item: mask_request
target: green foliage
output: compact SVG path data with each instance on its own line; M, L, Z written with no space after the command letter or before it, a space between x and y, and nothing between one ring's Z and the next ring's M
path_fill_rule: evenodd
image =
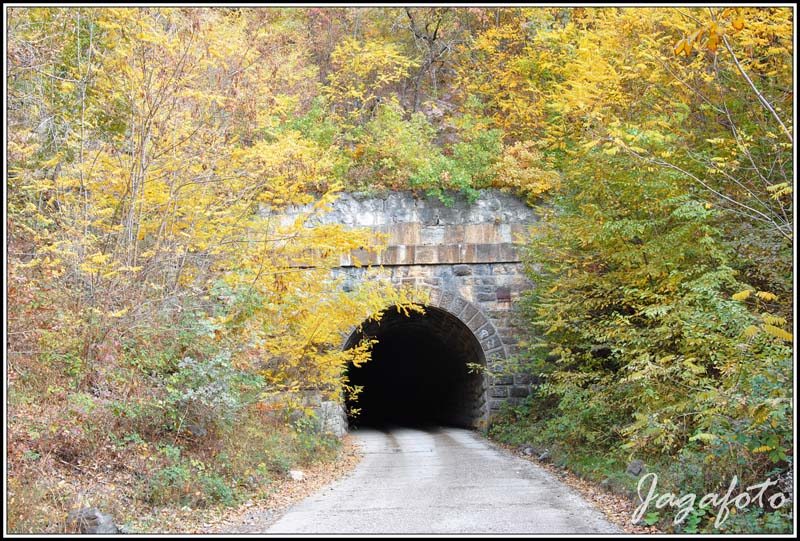
M748 306L739 292L748 289L730 263L734 257L720 228L722 214L683 190L669 174L641 170L620 159L589 151L578 171L587 177L569 187L535 233L525 255L535 287L524 300L524 310L533 331L528 341L529 370L541 379L525 422L545 440L561 442L570 454L577 455L588 449L615 457L638 456L654 467L680 465L663 481L675 491L705 494L735 476L746 486L788 468L792 448L790 384L792 371L792 352L784 331L761 332L763 316ZM775 296L763 292L752 302L757 305ZM700 516L692 518L692 528L699 528Z
M365 124L352 132L350 136L356 143L351 155L350 181L357 189L372 189L379 187L397 189L408 185L409 179L414 174L439 152L434 142L435 131L422 113L416 113L406 120L402 110L396 101L378 104L372 118Z
M416 172L409 177L410 187L424 189L428 195L437 197L447 204L452 204L453 198L450 192L464 192L470 202L476 200L479 195L479 190L491 186L495 175L494 165L499 158L502 148L501 131L497 129L489 129L486 120L467 114L460 118L459 123L461 140L445 148L442 152L435 155Z
M323 147L329 147L334 145L341 129L326 112L327 106L324 96L316 96L313 100L311 105L306 113L293 118L286 124L286 128L299 131L306 138L315 142Z
M176 503L193 507L204 507L213 503L220 503L226 505L232 505L236 500L236 493L225 479L210 469L208 465L201 461L183 456L179 447L165 445L159 449L165 463L164 467L157 471L148 479L145 491L147 501L155 504Z
M341 187L366 191L410 188L451 203L458 191L473 201L484 187L513 190L533 204L560 188L544 208L526 256L534 288L522 303L528 329L522 364L540 383L531 398L505 410L490 432L506 441L547 443L585 471L615 479L613 469L635 455L664 472L670 487L702 492L734 476L755 481L784 472L792 462L793 188L793 99L793 11L785 7L690 8L400 8L263 10L12 8L8 14L9 397L11 460L31 477L11 483L34 496L15 500L11 531L21 531L34 505L48 498L35 477L48 459L72 465L94 456L117 462L108 449L136 456L161 443L157 460L139 462L152 502L231 503L241 485L256 486L299 462L333 454L337 444L316 433L305 416L289 426L285 412L274 418L257 407L261 389L288 391L312 386L337 395L348 358L336 349L341 331L388 303L382 295L331 297L326 268L297 273L293 263L314 248L333 260L368 241L368 236L333 228L285 227L254 209L304 205L323 193L323 208ZM786 531L791 515L753 510L733 516L727 532ZM708 513L691 514L683 531L711 532Z
M205 361L187 357L178 363L177 370L168 378L166 404L170 409L169 415L177 429L191 425L200 426L207 430L228 427L234 423L240 410L255 399L265 386L263 376L240 371L231 366L229 353L224 352L213 358Z

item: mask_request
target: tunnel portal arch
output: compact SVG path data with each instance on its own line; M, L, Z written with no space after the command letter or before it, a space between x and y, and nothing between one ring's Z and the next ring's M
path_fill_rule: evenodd
M431 424L483 428L489 419L488 392L490 385L485 370L476 369L471 364L487 367L494 361L505 358L506 352L491 321L472 303L452 292L429 288L429 301L422 305L424 313L409 312L406 316L393 306L386 309L379 320L368 320L348 332L342 349L352 348L367 336L379 340L373 349L373 359L359 368L348 367L349 384L363 386L364 390L355 405L361 410L358 416L349 418L351 426L390 424Z

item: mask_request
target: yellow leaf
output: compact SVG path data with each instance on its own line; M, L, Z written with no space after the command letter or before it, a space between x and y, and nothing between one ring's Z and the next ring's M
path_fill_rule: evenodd
M712 33L708 39L707 42L707 47L710 51L715 52L718 44L719 38L717 33Z
M583 148L587 150L592 148L601 142L599 141L601 140L593 140L583 145Z
M781 326L786 324L786 319L781 317L775 316L765 312L766 313L762 313L762 318L765 323L770 325Z
M699 433L689 439L691 441L695 441L699 440L701 441L708 442L716 440L717 436L713 434L709 433Z
M750 295L751 294L751 290L745 290L740 292L733 295L732 296L733 299L738 301L747 299Z
M793 342L793 335L790 333L778 327L769 324L765 324L764 327L765 332L775 337L779 338L788 342Z
M758 291L755 295L766 301L771 301L777 299L776 295L772 293L763 291Z
M92 255L88 258L91 262L95 264L100 265L104 264L111 256L108 254L104 254L98 253Z
M749 325L743 332L743 333L747 338L751 338L755 336L758 332L759 331L758 327L754 325Z
M733 20L732 23L733 28L737 31L743 30L744 26L744 18L740 15L738 18Z

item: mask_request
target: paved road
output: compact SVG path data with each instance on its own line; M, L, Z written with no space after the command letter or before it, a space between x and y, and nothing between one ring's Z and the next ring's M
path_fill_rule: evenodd
M505 451L495 448L475 433L465 430L446 428L426 430L399 428L390 431L360 430L352 433L363 448L364 458L352 473L293 507L269 529L267 533L545 533L620 533L617 528L605 520L601 513L546 471Z

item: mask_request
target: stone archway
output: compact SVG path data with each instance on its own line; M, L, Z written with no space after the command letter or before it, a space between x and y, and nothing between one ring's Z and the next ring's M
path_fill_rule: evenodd
M430 288L430 301L424 305L425 313L404 315L391 306L378 321L366 321L348 335L343 349L351 348L366 336L379 340L373 350L373 359L358 369L350 367L348 371L351 384L364 386L364 390L356 406L362 411L359 416L350 419L351 424L384 424L445 425L475 428L484 426L488 416L488 396L489 382L482 368L494 360L505 358L505 350L491 321L473 304L454 293Z

